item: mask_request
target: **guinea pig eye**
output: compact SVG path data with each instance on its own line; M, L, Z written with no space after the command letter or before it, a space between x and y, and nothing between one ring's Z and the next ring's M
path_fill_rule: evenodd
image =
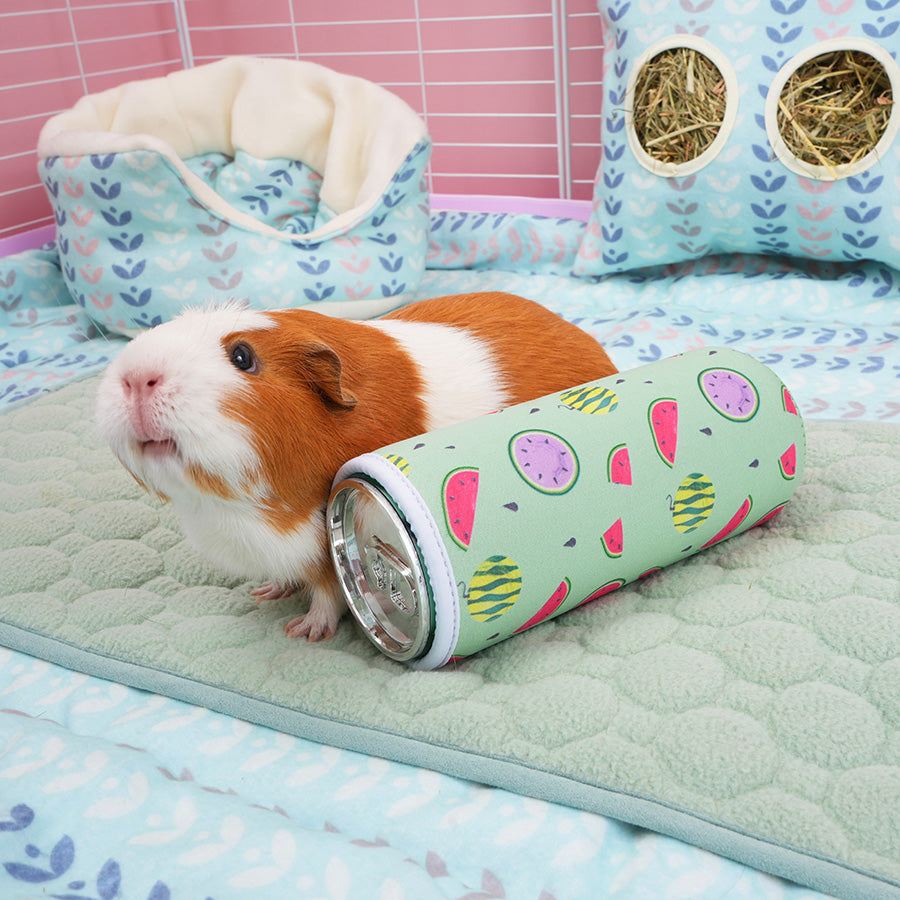
M250 346L244 343L237 343L231 348L230 355L230 359L233 365L238 369L252 374L257 370L257 359L255 354Z

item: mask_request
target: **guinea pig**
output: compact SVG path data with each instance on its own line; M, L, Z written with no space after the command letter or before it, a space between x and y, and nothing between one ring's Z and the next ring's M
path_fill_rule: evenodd
M99 388L96 415L98 430L121 462L144 488L173 504L187 540L218 569L233 575L266 583L251 592L257 600L285 597L303 585L309 592L309 610L284 626L287 635L315 641L332 636L346 607L328 549L324 514L334 474L346 460L390 443L603 377L616 371L600 344L589 334L533 301L505 293L477 293L424 300L372 321L348 321L307 310L254 311L239 303L189 311L136 337L109 366Z

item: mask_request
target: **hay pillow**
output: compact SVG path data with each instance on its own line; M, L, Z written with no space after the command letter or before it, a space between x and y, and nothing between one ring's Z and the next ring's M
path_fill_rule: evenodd
M600 0L605 35L602 157L595 181L592 213L576 260L575 275L596 276L734 251L810 258L830 262L873 259L900 266L898 132L900 117L891 100L900 97L900 72L893 56L900 47L900 5L831 0L775 0L761 5L710 0L697 4L656 4L651 15L643 3Z
M39 171L54 208L63 274L72 296L94 320L110 330L129 334L173 317L182 307L241 297L262 308L313 306L331 314L365 318L396 306L396 295L415 288L424 271L428 228L428 199L423 177L431 146L423 121L405 102L376 84L297 60L234 57L161 77L131 82L85 98L45 123L38 141Z

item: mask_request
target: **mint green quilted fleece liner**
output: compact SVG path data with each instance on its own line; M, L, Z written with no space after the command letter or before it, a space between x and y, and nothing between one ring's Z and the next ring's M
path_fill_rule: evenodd
M498 645L452 669L416 673L381 656L347 619L334 640L317 646L288 640L281 629L302 601L253 604L246 584L220 579L184 543L171 510L146 495L93 436L92 411L96 378L74 384L3 416L0 439L0 639L4 644L76 669L153 690L314 739L427 767L632 821L838 896L871 900L900 897L900 429L889 424L808 422L808 471L791 505L771 526L755 529L643 581Z

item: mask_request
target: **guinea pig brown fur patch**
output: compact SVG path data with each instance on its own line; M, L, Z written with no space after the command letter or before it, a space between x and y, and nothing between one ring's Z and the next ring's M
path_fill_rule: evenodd
M257 485L263 490L263 507L266 520L279 532L289 531L320 507L336 470L345 460L398 439L397 435L412 436L424 430L424 407L420 399L422 380L414 364L400 352L393 338L365 325L335 320L313 312L315 335L290 313L270 312L278 328L234 332L221 338L227 354L238 344L248 347L255 358L255 370L246 374L246 388L230 393L223 402L224 414L245 424L260 465L244 487L249 492Z

